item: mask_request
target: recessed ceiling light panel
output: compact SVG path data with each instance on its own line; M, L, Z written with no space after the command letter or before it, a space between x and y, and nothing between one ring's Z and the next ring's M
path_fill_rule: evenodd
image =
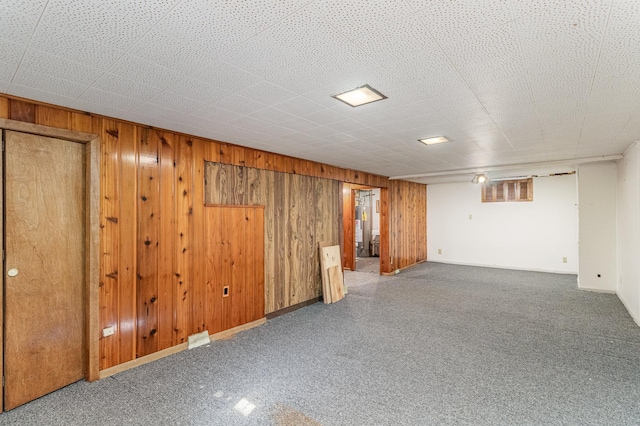
M381 100L386 99L387 97L375 89L366 84L362 86L352 90L347 91L337 95L331 96L353 107L361 106L362 105Z
M448 140L445 136L438 136L436 137L427 138L423 139L419 139L419 142L421 142L427 145L437 144L447 142L449 142L449 138Z

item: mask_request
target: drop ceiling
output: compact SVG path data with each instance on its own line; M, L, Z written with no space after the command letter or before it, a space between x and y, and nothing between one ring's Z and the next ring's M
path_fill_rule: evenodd
M597 157L622 153L640 134L640 3L636 0L261 0L0 0L0 92L329 164L390 176L413 175L455 170ZM367 83L389 98L355 108L330 97ZM417 140L444 134L450 143L426 146Z

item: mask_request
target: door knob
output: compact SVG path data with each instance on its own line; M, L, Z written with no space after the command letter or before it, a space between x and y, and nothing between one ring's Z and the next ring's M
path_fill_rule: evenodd
M18 270L14 268L7 270L7 275L10 277L14 277L18 275Z

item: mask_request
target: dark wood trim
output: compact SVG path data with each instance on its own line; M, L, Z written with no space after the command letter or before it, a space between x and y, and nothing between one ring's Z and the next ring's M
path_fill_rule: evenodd
M316 303L321 301L323 297L319 296L320 297L313 298L304 302L300 303L266 314L267 321L274 318L294 311L299 309Z

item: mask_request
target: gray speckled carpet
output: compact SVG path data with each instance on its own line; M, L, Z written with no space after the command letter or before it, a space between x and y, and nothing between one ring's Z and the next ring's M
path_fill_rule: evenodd
M615 295L577 291L575 276L424 263L392 277L347 271L349 295L335 305L316 304L277 318L225 341L183 352L94 383L78 382L0 416L0 425L152 425L426 425L430 424L505 425L628 425L640 423L640 331Z
M356 272L360 272L380 274L380 257L357 257L356 260Z

